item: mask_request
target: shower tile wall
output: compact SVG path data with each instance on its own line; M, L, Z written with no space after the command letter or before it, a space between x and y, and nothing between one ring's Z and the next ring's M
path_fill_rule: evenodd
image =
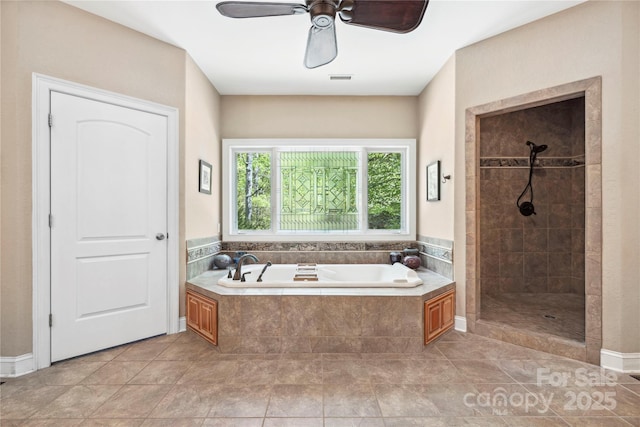
M584 294L585 237L584 97L480 119L480 183L479 200L480 222L480 266L481 292L486 293L571 293ZM529 172L528 164L529 148L525 141L548 145L548 149L538 155L539 166L534 169L533 186L536 215L525 217L520 214L515 202L526 186Z

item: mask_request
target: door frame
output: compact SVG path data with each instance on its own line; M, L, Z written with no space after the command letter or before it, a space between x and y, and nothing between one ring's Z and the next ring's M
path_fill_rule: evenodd
M179 153L179 110L175 108L80 84L36 73L32 77L32 271L33 277L32 310L33 332L33 370L49 367L51 363L51 339L49 323L49 315L51 310L51 240L49 221L51 189L50 171L50 129L49 125L50 95L53 91L156 114L167 117L167 231L169 238L167 242L167 334L179 332Z

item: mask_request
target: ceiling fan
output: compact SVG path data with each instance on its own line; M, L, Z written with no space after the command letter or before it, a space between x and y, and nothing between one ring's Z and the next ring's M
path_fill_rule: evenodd
M420 24L428 4L428 0L305 0L307 4L264 2L234 1L224 1L217 4L217 9L222 15L233 18L246 18L291 15L309 13L312 25L308 35L304 64L308 68L315 68L329 63L334 60L337 55L337 48L335 24L336 14L345 23L374 29L402 33L406 33L415 29Z

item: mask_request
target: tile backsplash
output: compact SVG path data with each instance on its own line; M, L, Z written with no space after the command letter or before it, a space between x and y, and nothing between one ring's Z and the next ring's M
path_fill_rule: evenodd
M187 248L187 258L186 279L188 280L206 271L214 268L213 263L213 257L222 250L222 245L220 236L213 236L211 237L199 238L187 240L186 244Z
M224 253L234 257L236 252L240 251L252 253L262 262L270 262L280 264L310 262L329 264L384 264L389 263L389 253L395 251L401 251L406 248L419 249L422 266L453 280L453 241L420 236L417 241L360 242L222 242L219 235L205 238L192 239L187 241L187 280L215 267L213 263L213 257L219 253Z

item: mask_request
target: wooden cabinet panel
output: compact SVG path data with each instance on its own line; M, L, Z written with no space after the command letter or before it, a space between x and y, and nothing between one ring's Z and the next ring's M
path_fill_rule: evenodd
M217 344L217 304L215 301L211 302L207 301L202 301L200 307L200 333L207 338L214 344Z
M191 291L187 290L186 296L187 304L187 324L188 328L194 331L213 344L217 346L217 301Z
M185 296L187 297L187 324L199 330L200 324L200 317L198 303L198 299L189 293Z
M455 318L455 290L452 290L424 302L424 336L425 344L429 343L452 327L453 327Z
M455 301L455 296L453 292L449 295L445 296L442 300L441 308L442 314L442 329L447 330L454 325L454 321Z

